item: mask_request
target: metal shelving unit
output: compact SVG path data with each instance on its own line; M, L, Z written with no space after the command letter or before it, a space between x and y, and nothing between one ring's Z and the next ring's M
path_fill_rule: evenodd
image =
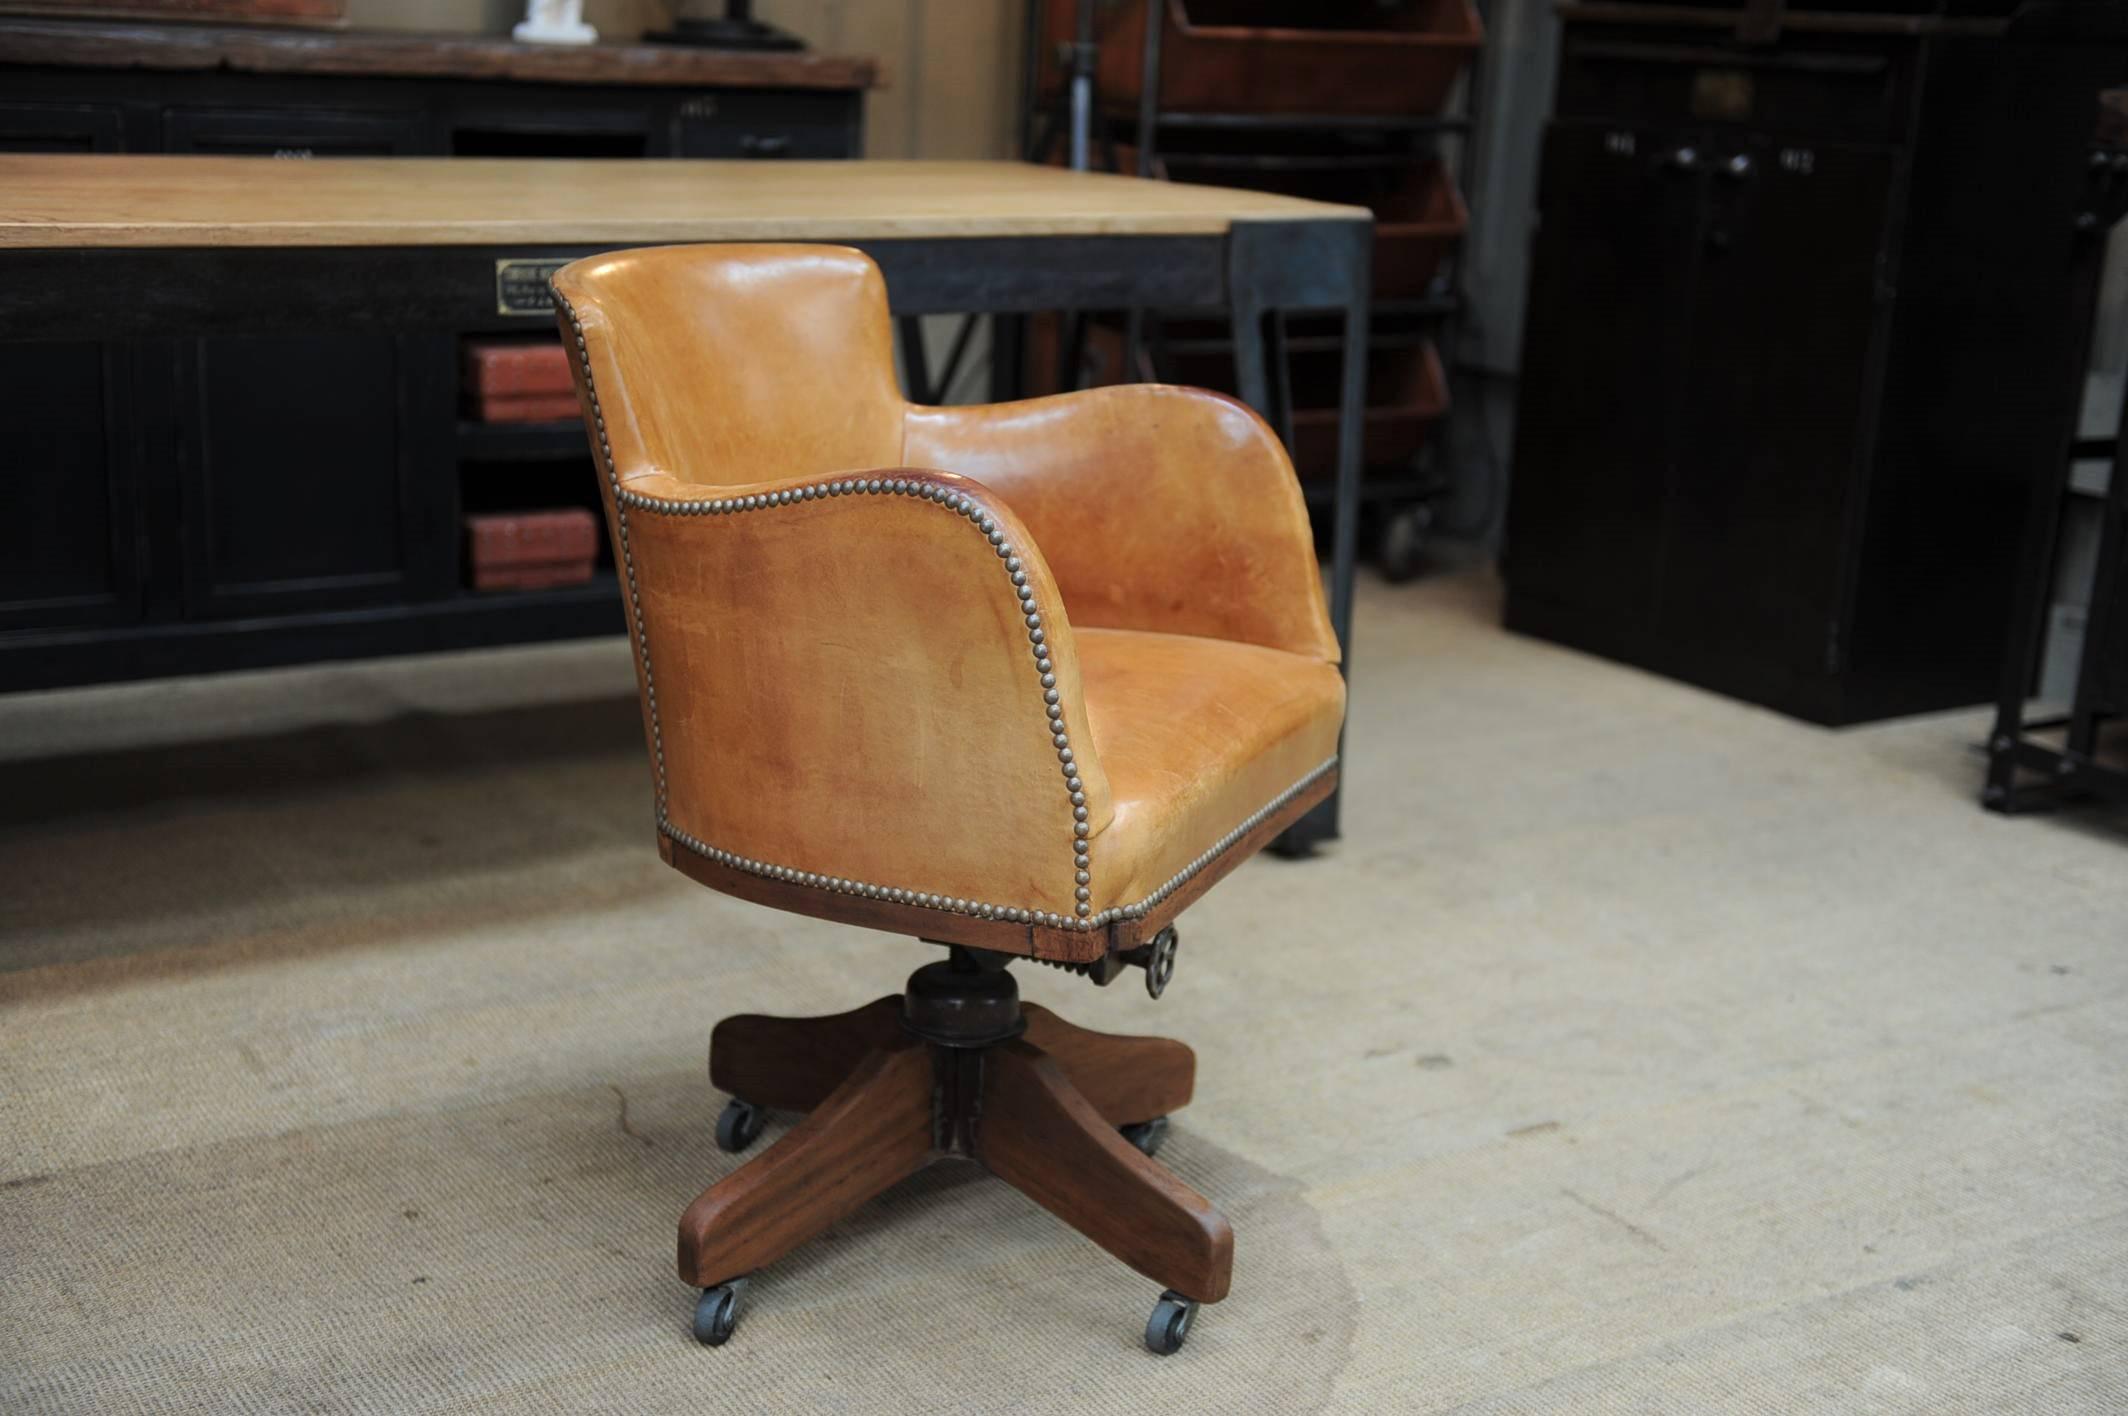
M1135 99L1101 94L1095 81L1095 0L1032 0L1027 13L1022 153L1030 162L1056 161L1159 178L1286 190L1305 183L1332 197L1340 182L1356 188L1400 174L1418 175L1437 161L1456 187L1455 211L1468 229L1466 182L1476 170L1478 77L1476 61L1465 62L1446 111L1416 114L1182 111L1162 108L1161 84L1164 0L1144 4L1143 68ZM1369 410L1389 422L1403 417L1424 425L1423 445L1415 455L1368 459L1360 496L1373 524L1373 551L1379 568L1393 580L1415 573L1427 526L1455 484L1443 462L1454 439L1454 366L1464 308L1460 230L1423 295L1379 299L1371 303L1370 367L1382 370L1433 345L1448 373L1438 412ZM1095 331L1121 346L1119 378L1236 385L1205 372L1235 352L1230 337L1194 327L1202 312L1165 311L1117 316ZM1336 317L1276 317L1264 333L1275 375L1270 419L1288 446L1296 450L1291 359L1341 349L1342 337ZM1053 6L1070 10L1078 38L1059 58L1066 81L1044 93L1042 57ZM1085 365L1090 326L1084 316L1065 320L1055 361L1060 382L1075 383ZM1328 482L1307 476L1303 485L1312 506L1331 502Z
M2068 441L2058 477L2039 480L2027 528L2019 598L2012 625L1982 801L1991 810L2010 814L2051 807L2080 797L2128 802L2128 469L2128 399L2122 399L2113 437L2092 437L2081 427ZM2128 215L2128 89L2107 95L2099 135L2088 156L2087 202L2078 217L2073 259L2078 308L2087 312L2075 371L2081 380L2088 365L2106 260L2107 234ZM2073 687L2059 711L2032 714L2031 699L2045 649L2050 606L2060 577L2069 507L2075 500L2095 500L2098 516L2089 597Z

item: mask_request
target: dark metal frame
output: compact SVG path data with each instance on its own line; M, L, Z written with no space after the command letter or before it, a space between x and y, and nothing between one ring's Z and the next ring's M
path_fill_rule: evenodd
M1340 311L1352 336L1344 359L1332 581L1332 617L1348 666L1372 225L1343 220L1239 222L1225 235L968 237L854 241L882 266L897 316L958 312L1016 315L1043 311L1173 306L1229 309L1237 348L1254 351L1243 392L1259 410L1272 406L1264 328L1287 310ZM494 297L497 259L574 259L612 246L516 244L506 246L36 249L0 251L0 341L142 340L295 330L459 331L545 328L541 318L499 314ZM618 593L609 576L590 586L522 595L443 599L255 619L0 634L0 684L19 689L207 670L263 667L317 659L475 647L521 640L525 612L540 614L546 638L616 633L622 629ZM1291 850L1337 833L1334 797L1297 824L1284 843ZM322 514L328 509L292 496L290 514Z
M1989 768L1982 800L1987 808L2008 814L2046 808L2080 796L2128 802L2128 770L2099 761L2099 734L2118 713L2101 699L2102 658L2121 629L2118 600L2124 541L2128 541L2128 418L2124 421L2115 445L2110 485L2103 503L2091 602L2087 614L2074 699L2066 713L2042 718L2026 718L2027 694L2045 638L2045 624L2052 591L2065 486L2042 486L2046 506L2034 514L2028 536L2027 559L2006 669L2005 684L1989 746ZM2035 734L2060 732L2060 746L2037 740ZM2020 773L2036 774L2037 780L2020 782Z
M2119 599L2128 530L2128 400L2112 438L2083 439L2080 418L2072 421L2054 476L2035 479L1994 727L1990 734L1983 806L2007 814L2048 808L2081 796L2128 802L2128 770L2099 761L2100 733L2120 709L2103 701L2105 657L2122 631ZM2076 463L2110 455L2110 481L2102 503L2092 588L2073 697L2066 714L2028 719L2028 701L2044 652L2048 614L2056 584L2062 523ZM2099 144L2091 153L2092 202L2079 218L2074 249L2074 302L2084 325L2074 343L2074 365L2063 373L2081 393L2089 362L2109 231L2128 213L2128 151ZM2035 736L2059 732L2059 747Z
M2102 503L2096 560L2074 695L2067 713L2037 718L2026 717L2030 688L2038 672L2056 574L2063 510L2070 491L2066 481L2039 480L2027 528L2024 563L1995 724L1989 740L1989 768L1981 799L1987 808L2007 814L2051 807L2081 795L2128 802L2128 772L2098 761L2099 734L2116 710L2109 710L2100 695L2104 677L2102 660L2119 628L2116 602L2128 520L2128 408L2113 442L2111 480ZM2037 739L2036 734L2060 732L2060 746ZM2036 780L2020 781L2024 773L2036 774Z

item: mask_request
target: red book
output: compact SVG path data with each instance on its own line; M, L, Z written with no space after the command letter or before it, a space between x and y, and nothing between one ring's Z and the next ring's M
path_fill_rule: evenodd
M465 517L470 583L475 590L528 589L583 583L591 578L596 560L597 520L589 510L580 507L554 510L473 514Z
M562 344L548 340L470 339L462 347L463 387L476 399L533 395L573 395L572 373Z
M539 422L576 419L580 412L574 392L563 393L481 396L473 404L473 414L479 421L488 423Z

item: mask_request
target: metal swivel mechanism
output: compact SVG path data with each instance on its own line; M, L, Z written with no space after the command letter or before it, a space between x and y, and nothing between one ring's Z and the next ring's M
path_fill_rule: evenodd
M1152 940L1129 950L1113 951L1096 960L1084 962L1070 962L1042 959L1037 962L1085 977L1104 988L1129 967L1143 968L1146 991L1154 999L1161 997L1174 973L1179 936L1174 925L1168 925L1157 932Z

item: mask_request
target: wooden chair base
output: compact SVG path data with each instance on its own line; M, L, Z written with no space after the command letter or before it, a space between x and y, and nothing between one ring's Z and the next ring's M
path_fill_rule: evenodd
M717 1024L711 1046L711 1080L752 1106L809 1113L774 1145L697 1197L679 1223L679 1274L712 1295L783 1255L934 1159L955 1153L974 1159L1165 1289L1163 1307L1177 1312L1175 1346L1196 1303L1217 1302L1229 1291L1232 1231L1213 1206L1122 1133L1157 1122L1189 1102L1195 1059L1189 1047L1167 1039L1110 1035L1079 1028L1032 1004L1022 1007L1003 967L956 949L953 960L919 970L907 995L887 997L851 1012L816 1018L732 1017ZM719 1135L741 1146L752 1137Z

